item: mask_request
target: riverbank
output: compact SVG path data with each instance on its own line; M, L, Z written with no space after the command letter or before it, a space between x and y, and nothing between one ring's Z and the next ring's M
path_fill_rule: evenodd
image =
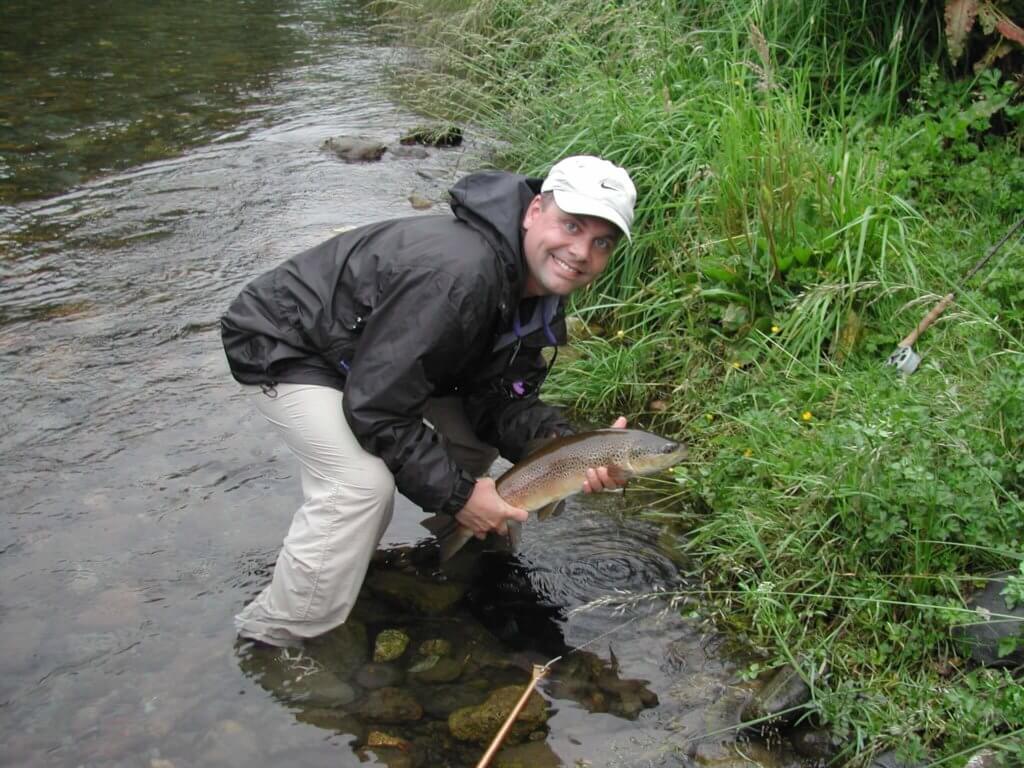
M904 764L960 765L986 747L1007 764L1024 758L1024 697L1012 666L1021 651L1011 634L993 652L1012 668L980 665L964 637L977 625L1017 626L1024 553L1024 399L1024 272L1019 232L967 283L968 269L1021 218L1024 189L1024 109L1017 79L1022 53L1015 26L962 23L946 31L942 4L906 10L879 3L695 3L487 0L470 4L418 2L402 6L418 28L414 107L437 116L470 121L502 146L499 165L539 174L566 153L599 153L629 168L641 193L634 242L574 309L583 322L574 352L553 371L551 395L583 414L625 413L636 422L687 439L693 457L663 496L663 520L683 530L704 580L705 611L759 655L748 677L793 665L809 686L811 699L800 718L831 731L843 744L834 764L866 765L880 753L897 749ZM883 365L902 338L949 291L957 300L913 346L923 360L909 376ZM973 597L992 582L1006 586L1001 609L977 609Z

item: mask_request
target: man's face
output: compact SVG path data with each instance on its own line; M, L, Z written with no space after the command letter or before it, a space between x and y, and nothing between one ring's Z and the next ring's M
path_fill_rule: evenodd
M523 226L525 230L523 247L527 268L524 296L538 296L550 294L565 295L592 282L605 268L621 233L614 224L596 217L570 214L562 211L552 199L545 206L541 195L536 195L524 215Z

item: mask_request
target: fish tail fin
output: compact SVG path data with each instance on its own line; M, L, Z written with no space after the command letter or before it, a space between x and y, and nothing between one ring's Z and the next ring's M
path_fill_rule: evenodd
M419 523L434 535L440 550L440 562L445 562L455 555L473 536L470 530L456 521L454 517L449 515L437 514Z

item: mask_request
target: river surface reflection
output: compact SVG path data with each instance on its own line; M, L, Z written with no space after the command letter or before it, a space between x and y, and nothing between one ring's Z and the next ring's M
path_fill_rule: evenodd
M0 699L4 747L0 764L72 766L472 765L483 747L453 739L446 729L450 708L528 678L528 668L629 622L628 628L572 655L540 686L550 717L533 735L535 765L685 765L676 745L696 730L701 708L732 684L732 668L709 638L661 599L571 613L607 594L672 590L681 582L653 527L625 513L620 497L609 496L526 531L519 557L479 551L460 570L440 571L420 558L426 536L418 509L400 503L349 634L326 639L304 664L325 666L344 687L300 692L273 679L281 664L234 642L231 618L266 582L299 494L296 466L265 423L247 405L227 372L217 333L217 317L249 278L344 227L411 213L412 192L440 202L447 183L481 163L473 147L432 151L426 160L386 156L379 164L347 165L319 147L327 136L359 133L392 143L418 119L381 95L382 69L396 49L370 32L373 19L358 2L230 0L223 2L7 2L0 45L0 370L5 392L0 448L6 484L0 551ZM384 629L401 629L411 641L398 674L372 666L373 643ZM371 693L383 687L410 694L423 712L412 719L370 710ZM460 661L459 671L439 671L434 656Z

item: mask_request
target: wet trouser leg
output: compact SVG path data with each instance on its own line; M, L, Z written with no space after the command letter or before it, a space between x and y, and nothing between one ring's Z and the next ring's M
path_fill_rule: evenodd
M238 635L276 645L292 645L324 633L343 623L354 606L371 558L393 515L395 481L383 461L361 449L342 412L342 393L332 388L312 385L280 384L266 393L259 387L244 387L260 412L265 416L299 460L304 503L297 510L277 560L271 583L234 618ZM476 439L459 398L448 396L429 401L425 414L426 421L445 436L448 450L459 465L476 476L483 476L498 455L497 449Z
M332 388L312 385L280 384L266 394L258 387L245 387L258 409L267 418L299 461L304 503L297 510L278 556L271 583L234 618L238 635L276 645L293 645L306 638L318 636L343 623L354 605L371 558L391 518L394 504L394 479L382 460L364 451L352 433L342 412L342 393Z

